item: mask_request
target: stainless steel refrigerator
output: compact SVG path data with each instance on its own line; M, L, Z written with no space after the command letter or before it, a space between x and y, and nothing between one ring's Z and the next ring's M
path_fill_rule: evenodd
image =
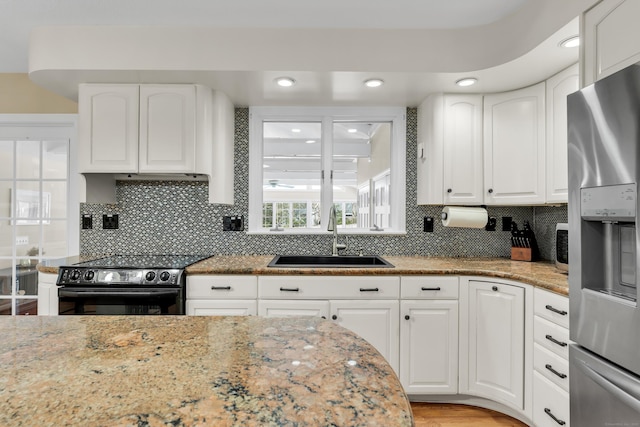
M640 228L636 227L638 208L638 185L640 169L640 64L635 64L568 96L569 204L569 242L570 336L573 343L570 347L570 379L571 425L580 427L603 426L640 426L640 309L637 303L640 260Z

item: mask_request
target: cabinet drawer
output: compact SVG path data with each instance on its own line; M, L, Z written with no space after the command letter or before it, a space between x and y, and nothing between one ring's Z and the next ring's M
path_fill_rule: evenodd
M242 276L230 275L224 276L210 275L187 276L187 299L232 299L257 298L257 276Z
M569 328L569 299L567 297L537 288L534 288L534 313L537 315L566 328Z
M534 371L533 386L533 417L534 425L538 427L569 427L570 403L568 393L557 386L538 373Z
M540 345L567 360L568 360L568 355L569 333L568 329L564 328L553 323L538 316L534 316L534 341Z
M542 375L569 393L569 365L567 360L552 352L544 348L538 344L534 344L534 369L536 370Z
M406 299L458 299L459 291L459 282L458 277L446 276L431 276L423 277L417 276L415 277L401 277L401 298Z
M396 276L391 277L361 276L346 277L342 276L303 276L259 276L258 297L266 299L395 299L399 298L400 278Z
M187 315L202 316L242 316L257 315L257 300L231 300L227 299L223 300L207 300L199 299L197 300L188 300L186 303L186 309Z

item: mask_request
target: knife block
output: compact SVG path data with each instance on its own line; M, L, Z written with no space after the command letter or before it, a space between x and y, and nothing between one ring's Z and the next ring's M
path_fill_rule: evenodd
M532 248L516 247L512 247L511 250L511 260L526 261L530 262L534 259L533 258Z

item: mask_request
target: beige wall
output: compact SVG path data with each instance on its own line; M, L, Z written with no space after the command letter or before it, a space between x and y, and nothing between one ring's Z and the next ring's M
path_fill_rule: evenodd
M77 103L40 87L30 81L27 73L0 73L0 114L17 114L46 113L50 114L59 113L77 113Z

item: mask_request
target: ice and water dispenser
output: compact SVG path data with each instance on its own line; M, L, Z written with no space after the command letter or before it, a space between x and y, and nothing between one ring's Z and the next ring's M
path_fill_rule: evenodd
M581 199L582 237L581 242L583 287L617 298L636 303L637 263L636 207L637 188L635 183L599 187L581 188L580 193Z

